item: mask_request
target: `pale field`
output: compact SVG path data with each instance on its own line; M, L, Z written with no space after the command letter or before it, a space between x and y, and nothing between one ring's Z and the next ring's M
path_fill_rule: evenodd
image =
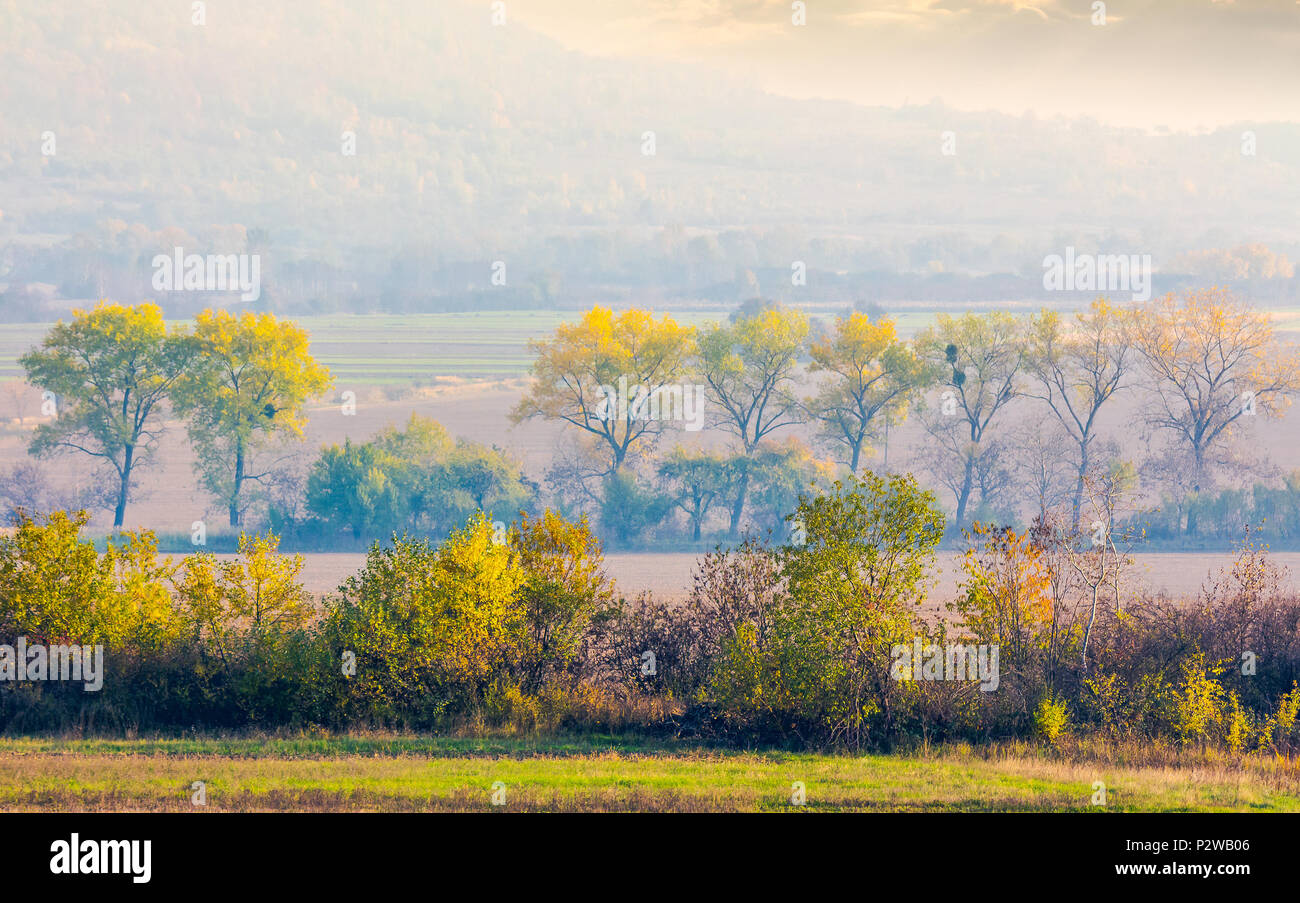
M681 601L690 594L693 573L700 556L693 553L610 553L605 555L606 572L614 581L618 592L628 598L646 591L665 599ZM1145 553L1136 555L1133 567L1124 584L1133 594L1165 592L1175 598L1194 598L1215 572L1231 563L1230 553L1178 553ZM361 569L366 556L358 553L309 553L304 555L305 564L302 576L306 588L318 595L333 593L344 580ZM961 575L959 553L942 551L937 557L938 569L923 607L936 612L954 598ZM1300 552L1273 553L1272 559L1286 569L1285 585L1299 593Z

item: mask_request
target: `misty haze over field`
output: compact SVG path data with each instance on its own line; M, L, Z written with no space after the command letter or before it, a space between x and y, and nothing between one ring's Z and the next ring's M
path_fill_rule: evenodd
M56 320L105 298L129 306L152 300L177 322L210 307L295 318L330 375L330 391L302 400L304 435L257 452L275 460L252 522L300 523L311 459L334 443L363 442L418 415L512 462L519 483L501 499L558 502L595 516L606 467L564 419L521 400L538 377L537 348L595 306L672 313L691 330L781 307L808 336L790 343L790 368L774 378L792 411L788 424L743 442L745 459L776 441L788 466L831 470L852 462L925 473L955 511L1025 524L1070 468L1026 362L990 437L949 435L920 415L940 408L944 367L917 382L910 403L879 410L852 451L830 442L808 403L825 381L811 365L811 348L848 311L892 319L903 342L920 343L942 313L1080 310L1102 293L1121 306L1218 285L1270 317L1287 347L1299 326L1300 174L1300 4L1255 1L1118 3L891 0L817 3L635 0L596 7L570 0L508 2L130 0L0 5L0 380L2 499L83 502L107 518L100 459L63 455L56 466L79 488L59 494L25 468L48 455L29 436L58 406L20 362ZM1151 384L1128 372L1116 401L1092 419L1105 462L1142 472L1136 494L1149 509L1174 504L1172 534L1197 532L1182 503L1203 489L1150 419ZM136 518L177 538L213 510L215 489L197 482L194 444L177 417L146 444L159 454L129 482ZM1261 428L1247 418L1223 434L1216 490L1290 492L1297 418ZM638 480L652 482L670 447L728 450L725 405L711 394L707 426L632 450ZM789 471L761 514L740 494L728 527L776 527L809 473ZM1222 497L1224 535L1266 509ZM1090 282L1075 260L1123 268ZM1018 351L1030 340L1009 330L1004 347ZM1270 357L1271 333L1249 352ZM1281 416L1289 388L1266 409ZM975 472L965 443L985 456Z
M258 254L262 264L260 308L292 313L583 307L589 305L731 303L758 295L796 304L1006 302L1049 298L1042 285L1043 259L1071 247L1081 252L1152 255L1157 293L1207 281L1231 285L1268 304L1300 298L1293 263L1300 255L1300 126L1293 86L1300 82L1296 6L1280 2L1113 3L1105 26L1092 25L1087 3L924 2L811 3L798 27L787 3L619 3L592 10L588 4L529 0L505 4L503 26L489 2L207 2L201 26L187 1L124 0L117 2L0 3L0 321L46 320L85 300L154 298L173 314L190 313L208 301L158 291L149 283L156 254ZM793 262L806 266L807 285L791 290ZM504 263L505 284L493 284L493 263ZM1086 303L1087 291L1049 299Z

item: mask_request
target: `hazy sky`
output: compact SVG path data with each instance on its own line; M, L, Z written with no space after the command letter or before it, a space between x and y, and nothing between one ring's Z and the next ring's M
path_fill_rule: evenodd
M1300 121L1300 0L1117 0L1105 3L1105 25L1093 25L1093 0L806 0L806 26L793 26L791 0L507 0L509 16L577 50L606 57L639 56L706 63L753 80L775 93L799 97L827 97L892 106L938 99L960 109L1093 117L1109 123L1150 128L1198 129L1247 120Z

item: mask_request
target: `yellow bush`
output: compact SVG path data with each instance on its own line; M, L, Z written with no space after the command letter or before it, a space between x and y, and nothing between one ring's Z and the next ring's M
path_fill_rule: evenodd
M1246 747L1253 732L1254 725L1250 713L1242 707L1239 696L1235 691L1228 695L1224 712L1224 722L1223 727L1225 744L1231 752L1236 753L1243 751Z
M1261 745L1289 755L1295 737L1297 718L1300 713L1300 686L1293 682L1292 690L1282 696L1276 713L1265 721L1260 730L1259 740Z
M1177 738L1184 743L1209 739L1210 728L1224 721L1226 695L1224 689L1216 678L1224 670L1216 666L1207 667L1203 653L1197 652L1186 659L1182 666L1182 677L1178 684L1172 688L1167 697L1167 713L1172 731Z
M1067 727L1069 721L1067 708L1064 702L1056 700L1049 695L1042 698L1035 709L1034 720L1036 730L1044 739L1054 743Z

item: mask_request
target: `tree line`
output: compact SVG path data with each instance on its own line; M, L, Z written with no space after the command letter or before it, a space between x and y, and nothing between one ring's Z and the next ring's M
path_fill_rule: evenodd
M438 538L476 509L508 519L550 505L570 515L589 514L610 542L632 546L671 532L676 519L691 542L703 542L717 521L730 542L749 529L780 530L800 491L863 468L891 469L890 438L909 417L920 421L924 440L906 467L946 494L957 530L976 522L1023 523L1063 507L1073 527L1099 518L1111 526L1140 477L1155 504L1142 513L1158 537L1218 535L1223 507L1237 500L1236 516L1273 517L1280 526L1295 501L1282 489L1257 483L1250 505L1233 479L1232 441L1249 419L1280 416L1300 387L1297 349L1277 339L1268 315L1214 288L1123 307L1100 298L1079 312L943 314L909 340L900 337L896 321L873 305L819 325L801 310L755 300L742 305L728 321L692 329L651 311L596 308L533 343L533 382L510 415L515 424L534 418L562 424L569 435L540 481L528 477L521 462L497 447L455 439L439 424L417 416L368 440L324 447L303 476L285 480L284 502L269 506L267 523L294 542L325 543L346 535L360 541L407 530ZM193 323L168 326L157 306L104 304L57 325L21 361L30 383L43 391L56 416L33 432L32 455L71 450L101 462L115 529L122 527L137 472L150 464L167 409L185 420L202 487L223 502L233 528L245 526L255 487L263 495L281 479L284 442L302 437L306 405L333 385L329 371L311 357L306 332L269 314L204 311ZM1103 415L1129 411L1124 448L1103 432ZM697 424L683 422L682 393L705 414ZM1142 439L1153 452L1137 465L1125 455ZM697 426L702 442L679 441Z
M279 438L302 438L305 403L331 386L330 372L309 355L307 332L271 315L207 310L198 315L192 329L185 325L168 326L156 304L132 306L103 303L51 328L41 344L19 359L30 383L43 391L54 417L36 428L28 451L35 456L64 450L84 454L105 465L114 476L114 529L122 528L134 479L156 451L167 403L186 422L203 487L226 504L231 527L240 527L247 485L267 480L270 471L258 464L260 454Z
M1009 495L1018 487L1033 517L1063 505L1076 526L1084 516L1089 484L1131 485L1140 472L1102 432L1102 416L1125 402L1133 412L1124 438L1158 443L1140 471L1180 513L1179 533L1197 534L1198 498L1209 495L1229 473L1230 442L1249 418L1280 416L1300 387L1300 354L1277 338L1268 315L1216 288L1121 307L1102 298L1072 315L1047 309L1027 317L999 311L940 316L910 341L900 338L893 318L855 310L818 329L803 311L760 302L746 303L728 322L692 329L638 308L618 313L599 307L534 343L534 384L512 413L515 423L535 417L564 424L578 440L570 460L560 461L548 476L558 491L599 504L600 484L626 494L626 483L655 476L686 516L695 536L711 507L723 507L730 538L739 536L758 459L776 435L796 426L810 431L832 467L855 473L882 445L887 470L890 430L914 414L924 428L923 448L907 468L925 475L950 495L954 522L960 529L977 520L1015 521L1022 505ZM708 404L707 428L729 439L725 449L678 446L654 464L643 463L675 425L631 404L612 416L599 389L622 380L654 394L675 386L703 385Z

